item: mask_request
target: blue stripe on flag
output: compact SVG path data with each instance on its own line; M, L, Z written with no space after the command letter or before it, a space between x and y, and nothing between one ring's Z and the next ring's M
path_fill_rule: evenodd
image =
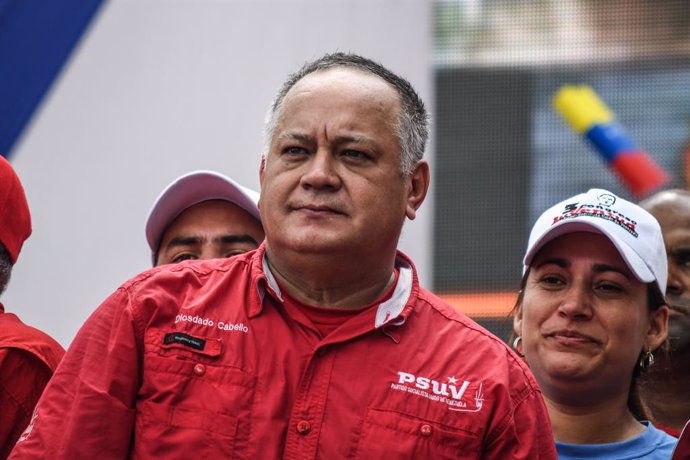
M0 0L0 155L8 157L20 136L85 30L98 10L104 0Z

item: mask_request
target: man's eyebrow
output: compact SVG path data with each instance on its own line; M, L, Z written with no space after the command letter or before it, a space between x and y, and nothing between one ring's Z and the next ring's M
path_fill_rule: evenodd
M291 140L295 140L299 141L310 142L314 141L314 137L310 135L301 133L293 132L285 132L280 135L279 138L280 141Z
M187 246L199 244L204 240L200 237L196 236L182 236L171 239L165 247L166 248L181 246Z
M331 142L337 145L350 143L363 144L374 146L378 145L374 140L368 137L359 135L340 135L331 139ZM279 140L283 141L288 140L293 140L307 142L314 142L315 138L308 134L293 132L287 132L279 135Z
M690 256L690 246L684 245L682 246L671 246L668 250L668 254L675 257L686 257Z
M343 135L336 137L335 142L342 143L356 143L373 144L374 142L373 140L365 136L349 135Z
M214 241L219 242L224 244L247 243L251 243L259 247L259 244L253 237L248 234L240 234L238 235L222 235L214 239Z

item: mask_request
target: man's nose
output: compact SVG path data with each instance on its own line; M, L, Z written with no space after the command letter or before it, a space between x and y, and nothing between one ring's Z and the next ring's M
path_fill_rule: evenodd
M301 184L304 188L323 189L336 189L340 187L341 181L338 169L337 160L331 152L327 149L321 147L313 156L306 166L306 170L301 178Z

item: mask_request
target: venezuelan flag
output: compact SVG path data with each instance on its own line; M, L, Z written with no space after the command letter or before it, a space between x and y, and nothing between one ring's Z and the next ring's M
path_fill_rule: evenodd
M670 178L666 173L645 151L638 147L617 121L614 114L601 100L593 89L588 86L572 86L568 85L561 88L554 97L554 106L573 130L578 134L585 137L594 147L605 161L610 169L617 175L636 198L641 198L660 188L669 182Z

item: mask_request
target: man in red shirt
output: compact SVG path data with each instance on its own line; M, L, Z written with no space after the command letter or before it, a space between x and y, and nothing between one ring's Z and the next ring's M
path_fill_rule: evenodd
M37 402L45 386L64 353L64 349L54 340L42 332L21 322L15 314L5 313L4 305L0 304L0 459L7 458L12 448L22 432L28 425ZM8 284L13 266L17 261L22 245L31 233L31 222L29 210L23 188L14 170L6 159L0 155L0 295L5 290Z
M536 382L524 363L501 341L419 285L414 264L396 248L405 218L413 219L429 188L429 166L422 158L428 134L428 118L423 103L408 82L372 61L356 55L335 53L308 64L286 81L273 104L266 129L266 150L261 163L261 213L267 238L258 250L227 259L160 266L129 281L104 302L82 328L41 401L30 434L15 449L16 458L231 458L387 458L556 459L549 418Z

